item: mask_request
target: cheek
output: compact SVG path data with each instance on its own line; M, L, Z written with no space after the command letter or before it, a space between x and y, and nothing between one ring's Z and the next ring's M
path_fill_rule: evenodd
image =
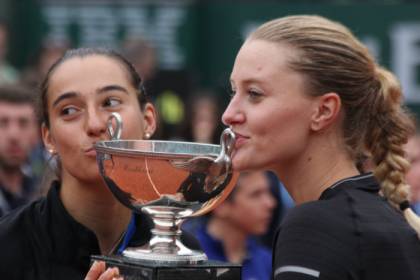
M302 110L298 107L290 109L279 109L277 114L272 114L266 121L266 125L264 125L264 129L263 134L270 135L269 140L273 143L272 141L280 141L280 143L290 145L292 146L300 142L309 131L309 126L310 118L307 112L302 108Z
M300 123L307 119L307 113L303 111L300 107L294 104L290 104L286 105L281 104L279 105L274 104L267 108L260 108L253 116L249 116L248 122L252 120L255 131L260 134L269 135L277 135L280 133L293 131Z
M144 133L144 131L143 124L128 124L124 126L121 138L124 139L140 140L143 139Z
M260 127L256 127L256 132L258 136L255 144L259 154L266 154L269 156L274 156L279 153L286 156L286 154L293 153L305 144L305 141L308 130L304 119L294 114L277 114L266 120Z
M50 128L51 134L51 140L53 144L55 149L60 155L62 157L65 155L71 154L76 152L78 147L80 147L81 137L83 137L83 134L80 129L77 125L65 125L58 123L53 123Z
M141 113L136 111L137 110L132 110L127 114L123 116L122 115L123 120L122 137L124 139L143 139L144 133L144 127L145 125L144 121L144 117Z
M35 143L33 142L35 142L33 138L32 139L31 135L25 135L21 137L23 138L22 143L21 141L23 147L28 151L30 151L34 145Z
M77 141L74 137L61 137L55 138L56 148L57 152L59 153L61 158L68 157L72 157L72 155L74 155L78 152L78 148Z
M237 218L238 223L240 224L242 228L246 229L248 232L252 232L259 231L262 227L262 221L258 214L256 206L258 206L253 203L249 203L248 205L243 207L240 211L243 212Z
M248 201L244 203L238 203L236 208L234 210L235 213L237 213L236 218L239 222L240 223L245 225L248 224L252 224L255 213L254 203L251 202L253 201Z

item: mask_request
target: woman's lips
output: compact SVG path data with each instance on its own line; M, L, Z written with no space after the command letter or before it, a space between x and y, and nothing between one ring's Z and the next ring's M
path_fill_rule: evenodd
M89 148L84 150L85 155L92 157L96 157L96 150L92 147Z
M235 148L237 149L245 144L246 142L249 138L237 133L235 133L236 138L235 143Z

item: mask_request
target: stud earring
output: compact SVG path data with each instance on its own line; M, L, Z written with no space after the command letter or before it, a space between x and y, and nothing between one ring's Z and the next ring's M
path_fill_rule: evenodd
M48 151L51 155L55 155L56 151L53 149L48 149Z
M146 132L144 136L146 138L144 139L149 139L151 136L152 135L148 132Z

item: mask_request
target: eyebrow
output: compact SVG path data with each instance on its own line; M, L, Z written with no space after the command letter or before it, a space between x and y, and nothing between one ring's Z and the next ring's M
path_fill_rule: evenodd
M257 83L261 82L260 80L253 78L248 78L239 82L247 84L253 83ZM232 79L230 79L230 83L233 84L234 84L234 80Z
M63 100L76 97L79 94L75 92L67 92L61 95L53 102L52 106L54 107Z
M100 93L104 93L110 91L119 91L123 92L127 94L129 94L128 90L125 88L121 86L117 85L109 85L98 89L97 92Z
M98 89L95 91L99 94L105 93L111 91L119 91L129 94L129 92L124 87L117 85L109 85ZM53 107L55 106L63 100L76 97L80 94L76 92L71 91L73 92L67 92L61 95L54 101L52 105Z

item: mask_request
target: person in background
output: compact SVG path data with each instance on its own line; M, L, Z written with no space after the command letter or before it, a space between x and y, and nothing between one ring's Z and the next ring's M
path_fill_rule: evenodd
M40 84L50 68L65 52L68 48L69 44L65 42L45 41L29 64L22 72L19 82L29 89L36 91L40 88ZM31 169L34 175L39 178L41 182L40 195L46 195L50 185L47 180L50 180L51 175L47 168L48 160L50 156L45 149L41 138L32 151L29 160Z
M18 71L9 63L8 62L6 56L7 56L9 39L9 31L7 23L4 21L0 20L0 84L4 84L17 82L19 75Z
M28 167L28 159L32 150L36 143L38 138L38 128L33 99L33 95L26 89L17 85L4 85L0 87L0 216L1 216L12 210L29 202L34 196L37 190L37 182L36 177L32 176L31 171Z
M265 169L274 171L297 204L285 216L275 238L272 277L277 280L296 279L402 279L409 280L420 279L420 220L409 207L408 197L409 187L404 178L410 164L404 156L403 146L414 129L412 119L403 106L401 88L394 75L377 64L367 48L343 25L320 16L312 15L295 15L272 20L260 26L248 36L238 53L230 77L232 96L222 118L224 123L230 126L236 135L235 149L232 156L233 169L239 172ZM357 166L362 155L369 155L373 166L373 173L360 173Z
M273 214L268 229L264 234L259 236L258 238L261 244L262 244L271 250L273 247L274 238L276 234L278 228L282 220L286 214L294 205L293 201L284 185L282 184L274 173L270 171L266 171L268 177L270 181L270 190L273 197L276 201L276 206L273 210Z
M100 48L82 48L67 51L57 62L52 65L42 83L39 101L39 117L42 123L42 138L46 148L53 156L56 163L57 179L52 183L47 196L4 216L0 221L0 275L6 279L68 279L105 280L119 277L118 268L106 268L104 262L96 262L90 268L90 255L116 254L132 244L143 245L150 239L151 220L144 214L135 214L116 200L105 184L99 172L94 146L95 142L109 139L106 124L112 112L118 112L121 116L124 126L121 139L149 139L155 129L155 110L140 87L141 80L134 68L124 57L112 50ZM191 238L184 243L194 248Z
M265 172L261 171L256 172L245 172L240 174L237 184L228 198L212 211L206 223L198 229L196 234L201 246L209 259L214 260L225 261L242 265L242 279L245 280L257 279L262 280L270 278L271 268L271 254L270 250L259 244L254 236L264 234L268 229L276 202L271 193L270 188L270 181Z
M418 214L420 214L420 136L417 132L409 138L408 142L405 147L407 157L411 165L409 170L407 171L406 178L407 182L411 187L411 194L410 201L412 209Z
M182 136L183 140L203 143L220 144L220 136L223 130L222 124L220 120L221 114L219 107L219 102L217 98L216 93L209 89L201 89L193 92L189 99L188 105L186 109L187 110L186 115L189 117L184 119L184 126Z
M136 70L142 78L144 84L152 79L155 75L157 71L158 63L157 55L156 50L152 44L148 41L143 39L127 39L123 44L122 51L126 58L131 61Z
M61 57L69 47L69 45L67 42L63 42L45 41L40 48L28 66L22 72L20 82L27 86L29 88L35 89L39 87L39 83L41 83L43 79L52 65Z
M187 69L180 70L170 69L166 69L160 65L159 50L154 46L153 42L143 38L127 38L122 44L122 53L131 61L143 80L142 85L148 93L156 106L158 113L158 123L157 130L154 135L155 139L166 140L179 140L181 136L182 124L187 117L185 100L190 93L193 83L193 78Z

